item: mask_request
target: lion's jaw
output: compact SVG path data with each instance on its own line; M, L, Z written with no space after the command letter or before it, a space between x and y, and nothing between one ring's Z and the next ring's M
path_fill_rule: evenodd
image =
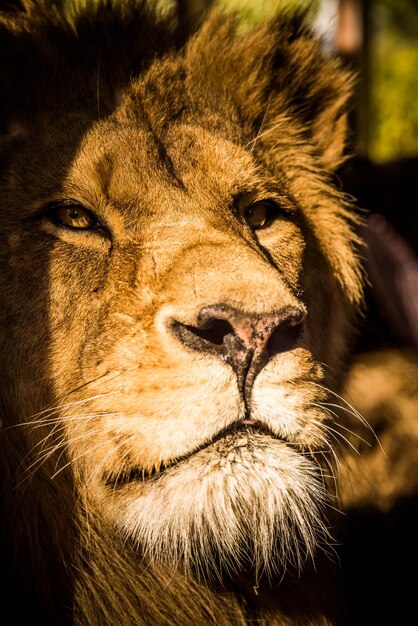
M133 540L144 555L150 561L178 567L198 576L222 579L223 575L242 571L273 574L283 573L289 565L300 568L307 557L312 557L319 543L326 542L327 534L322 507L325 501L325 493L318 467L286 444L267 435L251 432L251 428L229 434L154 478L142 481L140 477L117 486L109 480L108 488L112 493L116 527Z

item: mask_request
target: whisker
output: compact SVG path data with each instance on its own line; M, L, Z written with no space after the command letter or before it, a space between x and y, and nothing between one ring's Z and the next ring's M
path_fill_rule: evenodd
M333 420L333 424L344 430L361 441L368 446L372 448L372 444L357 433L349 428ZM336 405L327 403L320 402L322 403L308 403L312 406L315 406L324 410L331 416L332 415L338 419L338 414L332 410L327 407L334 406L340 408ZM328 423L324 424L325 428L329 427Z
M272 132L277 128L283 125L283 120L280 120L278 123L268 129L264 131L259 133L256 137L249 141L244 147L245 148L258 141L260 138Z
M336 392L330 389L325 386L312 381L311 380L309 384L316 386L320 388L326 392L332 395L342 402L344 406L337 404L328 403L335 408L343 410L350 414L354 417L358 419L362 425L366 427L372 434L386 459L388 458L376 433L371 425L357 409L353 406L343 397Z
M136 433L133 433L126 438L123 442L117 443L116 447L112 448L103 458L94 469L86 480L86 482L92 482L93 479L107 460L109 458L123 445L125 445L136 437ZM122 467L123 467L123 459L129 455L129 451L125 451L125 452L119 460ZM118 477L123 470L119 469Z
M103 412L101 413L96 413L70 417L64 416L57 416L56 418L50 419L40 424L38 421L34 422L34 430L38 428L45 427L45 425L49 425L54 424L53 428L47 433L45 437L38 441L23 458L20 465L22 465L27 458L32 455L39 446L41 451L46 449L44 447L46 443L52 436L56 436L60 433L66 430L66 423L71 421L86 420L92 420L104 415L120 415L120 413L115 413ZM48 448L49 451L52 448Z
M107 446L109 441L102 441L97 444L83 451L82 453L75 457L70 459L71 460L58 470L51 476L51 480L52 480L68 467L80 459L91 453L93 451L98 449L103 446ZM100 434L102 430L99 430L90 434ZM89 433L85 433L83 436L89 435ZM78 439L83 437L80 436ZM74 441L73 439L71 443Z
M306 423L314 424L322 428L332 436L338 443L338 439L332 434L334 433L346 442L356 453L360 455L360 453L350 441L341 433L330 426L328 422L321 422L317 420L313 419L305 419ZM315 406L321 408L327 413L331 414L326 408L319 405L315 403L307 403L311 406Z
M24 473L26 474L30 472L29 476L25 476L21 482L25 481L32 477L46 461L61 450L55 464L56 468L64 453L73 443L83 439L103 432L102 429L90 430L75 437L68 438L63 425L59 430L64 432L59 437L52 445L47 448L43 447L36 455L35 460L25 468ZM51 435L50 432L42 441L37 443L27 454L20 464L22 465L25 459L32 455L36 447L38 447L42 442L43 446ZM73 459L68 463L51 477L52 478L60 471L73 462ZM100 442L100 445L104 445L104 442Z
M337 471L340 472L341 465L337 455L334 449L329 441L323 436L317 435L318 439L322 440L325 444L329 450L333 457L336 465Z
M74 406L78 406L87 403L87 402L112 395L115 395L119 392L112 391L98 394L70 402L69 402L51 407L49 407L41 411L30 416L29 420L33 420L36 418L41 418L46 415L46 417L55 412L59 411L63 411ZM24 423L28 423L26 420Z
M62 447L65 447L67 444L66 440L64 436L62 436L60 441L49 447L42 450L43 454L39 453L34 461L24 469L22 478L15 486L16 491L24 483L28 485L30 481L43 464L58 450ZM19 466L20 467L23 465L25 460L31 455L31 451L29 451L22 460Z
M333 481L335 494L337 498L338 496L338 486L337 477L334 470L334 466L332 465L330 461L327 457L323 452L319 452L319 453L324 460L327 466L330 471L331 476L330 477ZM338 467L337 470L339 469Z
M112 416L119 416L122 414L120 412L100 411L101 412L88 413L88 414L72 416L64 415L60 415L55 418L51 418L41 422L31 422L30 424L34 426L34 430L40 428L44 427L46 425L50 425L58 421L62 422L64 424L80 421L85 421L90 420L101 417Z
M262 120L258 131L256 137L247 144L246 144L245 148L246 148L252 143L251 153L253 152L257 141L261 135L262 131L264 127L267 116L268 111L270 107L271 101L271 93L268 100L268 101Z
M360 452L359 451L344 435L327 424L324 424L324 426L334 440L338 442L338 437L339 437L345 441L356 454L360 456Z

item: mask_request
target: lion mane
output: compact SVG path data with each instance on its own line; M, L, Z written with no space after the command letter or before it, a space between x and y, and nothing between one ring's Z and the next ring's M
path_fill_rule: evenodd
M332 178L343 157L352 78L312 35L305 16L280 14L267 24L242 33L234 17L212 11L197 30L185 33L173 17L139 1L73 3L64 11L52 3L23 0L16 8L2 11L0 19L0 255L1 462L3 607L12 606L16 623L97 625L280 624L340 624L339 571L334 548L334 459L344 441L344 406L340 418L335 405L353 327L363 297L355 212Z

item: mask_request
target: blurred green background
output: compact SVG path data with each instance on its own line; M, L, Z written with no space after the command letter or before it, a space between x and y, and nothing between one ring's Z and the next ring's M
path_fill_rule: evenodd
M371 15L370 68L371 87L370 92L369 129L369 153L371 158L380 161L418 154L418 0L373 0Z

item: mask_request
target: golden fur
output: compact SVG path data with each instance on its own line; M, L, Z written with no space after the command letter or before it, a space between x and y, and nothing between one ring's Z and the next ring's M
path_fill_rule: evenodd
M282 16L253 32L238 35L233 19L214 14L188 40L171 18L160 18L140 3L98 3L65 16L57 9L26 1L22 9L5 13L0 21L1 117L0 245L2 470L5 601L13 597L14 610L46 624L112 625L117 624L339 624L338 568L333 553L332 525L334 442L345 433L333 409L353 323L361 301L362 289L352 208L332 183L332 172L342 160L351 79L334 59L325 56L301 19ZM207 308L216 312L215 328L232 319L243 334L249 318L260 327L277 319L275 339L256 368L252 361L241 367L243 344L226 331L217 335L198 321ZM265 201L274 218L265 227L251 228L251 208ZM73 207L96 220L92 227L73 227ZM264 329L250 340L261 346ZM236 340L234 357L224 346Z

